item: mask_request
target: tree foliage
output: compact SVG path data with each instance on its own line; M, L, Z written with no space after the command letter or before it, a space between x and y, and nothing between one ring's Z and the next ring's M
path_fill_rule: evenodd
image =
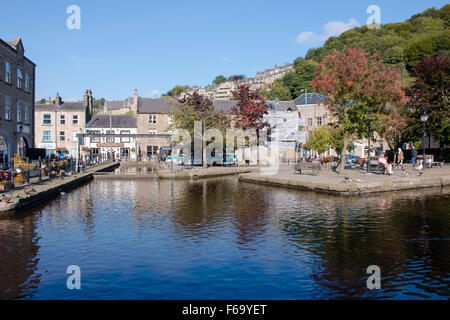
M247 84L243 84L238 87L238 89L233 92L234 99L238 101L237 106L233 108L232 112L236 117L236 126L244 130L250 129L254 129L259 130L265 126L264 118L263 117L266 110L265 100L263 96L257 91L251 90Z
M227 78L222 75L218 75L213 81L213 83L212 81L213 85L218 85L227 81Z
M376 121L378 116L389 114L388 104L399 105L404 105L408 101L401 87L399 71L385 66L379 55L368 56L368 54L357 49L348 49L344 52L332 55L322 60L317 70L317 76L310 82L313 88L327 97L329 108L336 120L336 126L344 135L343 155L347 151L348 145L352 137L362 137L368 130L368 125ZM341 173L344 169L345 161L341 161Z
M304 145L304 149L309 149L317 151L321 154L327 151L331 148L336 150L336 152L341 153L343 146L343 136L341 132L337 129L330 126L322 126L313 130L308 133L308 138L306 144Z
M439 140L442 146L450 143L450 109L449 105L450 91L450 56L446 53L441 53L433 57L428 57L416 64L414 72L415 78L412 86L408 89L408 93L411 97L411 100L407 107L407 113L409 117L409 121L408 130L412 136L421 137L422 124L420 120L420 115L425 111L429 116L427 127L433 136Z

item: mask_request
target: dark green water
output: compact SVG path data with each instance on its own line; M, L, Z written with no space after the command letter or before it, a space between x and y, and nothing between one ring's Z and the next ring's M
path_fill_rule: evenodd
M362 197L346 198L237 182L236 177L189 182L179 181L137 180L97 180L20 215L0 219L0 297L4 299L22 298L27 299L337 299L354 298L393 299L448 299L450 274L450 193L449 189L415 191ZM370 264L381 267L381 290L370 290L366 288L367 268ZM69 290L66 285L68 265L78 265L81 270L81 290Z

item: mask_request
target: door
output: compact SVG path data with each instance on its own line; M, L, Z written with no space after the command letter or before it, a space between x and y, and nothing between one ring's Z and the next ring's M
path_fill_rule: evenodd
M121 152L120 155L121 161L128 161L130 158L130 149L128 148L121 148Z

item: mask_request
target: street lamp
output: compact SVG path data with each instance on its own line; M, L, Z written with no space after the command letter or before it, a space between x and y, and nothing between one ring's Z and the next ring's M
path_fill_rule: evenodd
M371 169L371 153L370 155L371 149L371 120L370 118L372 114L372 110L370 109L369 108L368 114L369 118L368 125L368 155L367 168L367 172L370 173Z
M421 117L420 117L423 124L423 139L422 143L423 147L423 163L422 163L424 170L426 166L426 152L425 148L426 130L426 123L428 120L428 115L425 110Z

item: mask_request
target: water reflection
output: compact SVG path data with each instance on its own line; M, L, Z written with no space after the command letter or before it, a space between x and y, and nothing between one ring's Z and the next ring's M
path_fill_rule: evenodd
M450 296L448 285L450 266L448 258L450 218L448 212L450 189L417 191L349 198L242 183L234 177L193 181L177 181L150 179L130 180L96 180L18 217L0 219L0 294L1 298L114 299L119 298L142 299L291 299L388 298L445 298ZM70 264L77 264L83 269L85 291L67 292L65 268ZM369 291L366 287L366 267L377 264L382 269L382 291Z

